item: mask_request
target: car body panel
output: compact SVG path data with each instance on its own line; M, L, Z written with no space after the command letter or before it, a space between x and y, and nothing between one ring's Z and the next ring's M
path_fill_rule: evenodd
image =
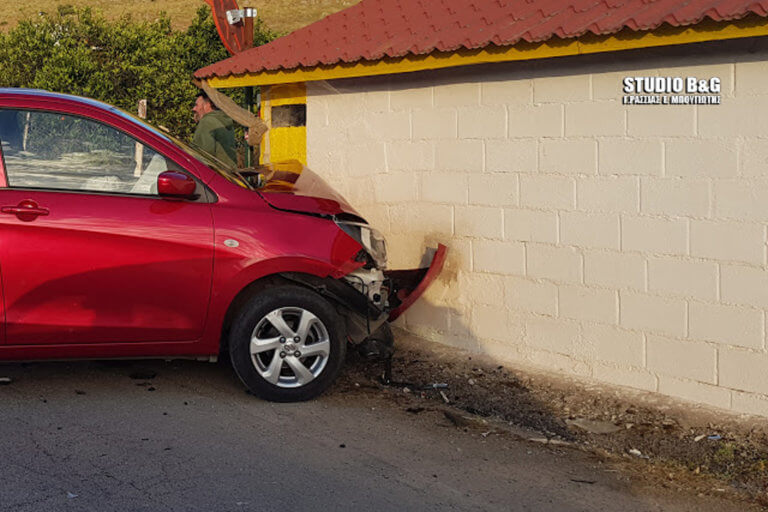
M4 289L6 309L6 344L47 344L170 341L194 340L201 337L204 329L212 280L213 256L213 229L209 204L165 200L158 198L119 196L8 188L0 190L0 206L13 205L30 199L51 213L24 221L24 215L0 214L0 261L6 274Z
M343 213L350 214L362 218L350 204L318 175L297 161L289 161L270 165L256 169L263 174L265 183L259 192L269 204L281 210L292 211L322 215L337 215Z

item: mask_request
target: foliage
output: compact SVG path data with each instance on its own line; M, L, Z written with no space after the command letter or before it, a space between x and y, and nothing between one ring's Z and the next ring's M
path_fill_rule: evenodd
M29 87L90 97L109 103L130 112L135 112L140 99L148 99L148 119L155 124L165 126L173 133L182 137L189 137L195 127L191 111L198 90L191 82L192 74L198 69L227 57L228 53L221 42L207 7L201 7L189 27L183 30L173 30L168 16L162 15L153 22L136 22L129 15L112 22L88 8L78 9L62 5L57 13L24 20L6 33L0 33L0 62L4 68L0 78L0 87ZM274 34L257 21L254 39L258 45L275 38ZM242 102L242 91L237 91L234 98Z

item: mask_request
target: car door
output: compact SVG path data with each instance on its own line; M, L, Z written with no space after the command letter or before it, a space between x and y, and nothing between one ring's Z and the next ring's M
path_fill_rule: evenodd
M168 169L183 170L173 161L115 128L92 119L62 113L5 109L5 116L15 113L16 136L2 139L2 152L7 186L0 189L0 267L3 273L7 344L23 345L193 341L202 336L210 296L213 260L213 229L210 208L203 193L198 200L169 200L156 195L156 175Z

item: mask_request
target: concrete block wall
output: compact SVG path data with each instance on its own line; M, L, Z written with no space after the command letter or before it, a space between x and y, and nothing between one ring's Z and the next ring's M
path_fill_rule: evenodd
M710 53L695 48L636 52L629 60L608 56L493 65L469 69L308 84L308 163L338 188L389 240L391 267L413 267L419 264L424 246L444 242L452 251L444 275L406 315L402 327L433 340L491 354L502 360L536 366L669 395L740 412L768 415L768 346L765 341L768 294L768 47L741 42L719 45ZM718 76L722 81L722 106L622 106L623 76Z

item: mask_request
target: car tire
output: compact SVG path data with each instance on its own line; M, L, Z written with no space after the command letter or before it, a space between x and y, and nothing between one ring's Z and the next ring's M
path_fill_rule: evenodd
M293 402L309 400L318 396L334 382L341 370L346 355L346 346L341 319L332 305L325 298L310 290L296 285L283 285L268 288L253 296L242 308L233 322L229 336L230 357L236 373L249 390L258 397L275 402Z

